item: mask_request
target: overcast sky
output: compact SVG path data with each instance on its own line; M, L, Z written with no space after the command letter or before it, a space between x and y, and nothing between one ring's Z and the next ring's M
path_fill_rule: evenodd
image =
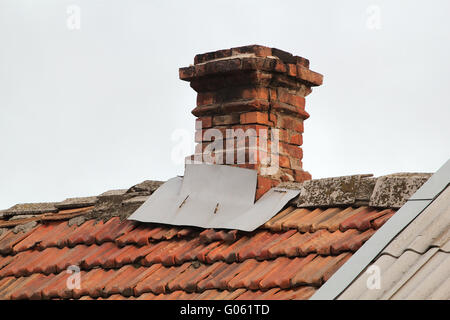
M190 132L193 141L194 117L190 112L195 106L196 94L187 83L178 79L178 68L191 64L195 54L249 44L259 44L279 48L310 59L312 70L324 74L324 84L306 98L306 107L311 116L305 123L303 167L316 178L365 173L380 175L398 172L435 172L450 156L450 100L449 96L450 74L450 1L262 1L123 1L0 0L0 209L22 202L60 201L68 197L96 195L110 189L125 188L147 179L164 180L184 173L183 165L172 160L172 151L181 141L171 139L174 133ZM193 150L193 142L186 153Z

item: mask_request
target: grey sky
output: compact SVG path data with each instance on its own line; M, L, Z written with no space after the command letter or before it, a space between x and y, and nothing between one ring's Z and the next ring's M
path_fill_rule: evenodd
M189 113L195 105L196 94L187 83L178 79L178 68L192 63L194 54L249 44L259 44L279 48L310 59L311 69L324 75L324 85L315 89L305 102L311 117L305 123L303 167L316 178L361 173L384 174L409 171L434 172L450 157L450 116L450 45L450 2L446 1L235 1L60 1L0 0L0 209L24 202L59 201L67 197L95 195L109 189L125 188L147 179L167 179L183 172L183 165L171 162L171 151L178 142L170 139L177 128L191 132L193 141L194 116ZM66 25L68 5L77 5L81 10L81 30L69 30ZM371 4L380 10L379 29L369 28L373 12Z

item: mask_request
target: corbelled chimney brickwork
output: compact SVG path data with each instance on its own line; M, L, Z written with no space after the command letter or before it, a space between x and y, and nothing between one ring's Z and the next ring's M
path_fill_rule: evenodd
M179 69L180 79L190 82L191 87L198 93L197 106L191 112L198 118L196 124L196 154L190 158L202 162L233 165L258 170L257 199L272 187L283 181L293 181L300 182L311 179L310 174L302 169L302 144L303 122L310 116L305 110L305 97L312 91L311 87L322 85L322 75L310 70L308 60L281 50L257 45L252 45L196 55L192 66ZM240 141L235 139L244 131L246 140ZM238 151L242 151L245 158L238 155Z

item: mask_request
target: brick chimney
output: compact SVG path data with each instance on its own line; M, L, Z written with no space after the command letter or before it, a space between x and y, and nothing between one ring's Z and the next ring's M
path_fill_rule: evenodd
M179 69L180 79L190 82L190 86L197 92L197 106L191 111L196 118L196 152L187 160L203 163L225 164L258 170L258 178L256 200L272 187L283 181L291 181L300 182L311 179L311 175L302 169L302 161L303 153L301 147L302 143L303 123L309 116L305 109L305 97L312 92L312 87L321 85L323 76L309 69L309 60L278 49L255 45L251 45L195 55L194 65Z

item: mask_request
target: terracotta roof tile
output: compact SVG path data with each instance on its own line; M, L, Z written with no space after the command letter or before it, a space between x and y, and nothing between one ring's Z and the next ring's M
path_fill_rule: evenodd
M389 219L395 214L395 211L391 210L391 212L384 215L380 217L375 219L376 220L371 221L371 225L373 227L371 228L378 229Z
M295 210L295 207L291 206L289 206L276 215L263 225L264 228L266 228L270 229L274 231L280 231L282 230L282 226L280 222L280 220L291 212Z
M316 254L311 254L303 258L296 258L287 260L287 265L282 264L275 268L272 273L267 275L260 283L260 288L263 289L276 288L287 289L292 287L291 280L299 271L316 257Z
M135 292L138 293L148 292L152 292L156 294L165 293L168 283L174 279L186 270L192 264L186 263L180 266L166 267L161 267L156 270L149 276L140 282L136 287Z
M328 257L317 256L308 264L302 269L302 272L296 274L292 279L292 283L294 286L301 285L312 285L318 287L324 283L348 258L352 255L348 253L344 253L338 256L326 256Z
M2 235L0 238L0 254L5 255L7 255L13 252L13 248L14 246L25 238L34 231L34 229L25 233L21 232L17 233L17 234L12 231L14 230L10 230Z
M121 221L119 217L113 217L100 227L99 225L99 229L95 234L96 241L99 245L104 242L110 242L114 241L123 235L128 233L136 228L136 224L132 221L127 220Z
M395 211L365 207L353 208L301 208L287 207L262 227L250 233L233 230L223 230L175 227L138 223L114 217L104 220L82 218L72 224L66 220L53 218L32 228L24 228L25 232L16 233L9 229L0 235L0 299L165 299L306 299L344 263ZM67 282L69 275L65 270L71 265L80 266L81 289L68 289ZM78 208L51 214L69 217L82 211L90 214L92 209Z

